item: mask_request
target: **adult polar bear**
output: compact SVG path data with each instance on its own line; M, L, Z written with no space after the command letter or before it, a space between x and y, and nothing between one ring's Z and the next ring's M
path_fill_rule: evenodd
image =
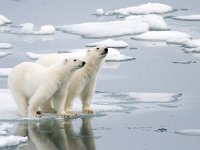
M96 86L96 81L97 75L103 63L108 52L107 48L100 46L96 46L98 47L89 48L87 51L85 58L82 58L86 61L86 65L82 68L76 71L75 73L70 80L68 90L66 91L67 95L65 106L65 112L66 112L68 116L70 116L74 115L72 108L73 102L76 96L80 96L80 97L82 101L82 112L85 113L93 113L93 111L91 107L91 102ZM55 64L59 59L64 58L66 57L61 54L49 54L37 60L37 63L41 65L48 66ZM43 105L43 110L47 112L51 112L52 108L50 103L45 103L47 104Z
M54 109L56 110L58 114L64 115L65 113L63 106L65 102L66 94L62 92L62 88L67 86L69 81L71 77L77 69L79 69L85 65L85 62L75 59L64 59L59 61L55 64L49 67L45 67L38 64L29 62L25 62L21 63L14 68L11 72L8 78L8 84L11 91L18 107L19 111L21 115L27 115L27 113L29 117L37 117L37 112L39 108L45 101L52 100Z

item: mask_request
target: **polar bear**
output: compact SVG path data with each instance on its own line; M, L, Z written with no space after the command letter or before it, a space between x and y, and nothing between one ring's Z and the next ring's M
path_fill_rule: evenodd
M100 46L96 46L98 47L88 48L86 58L82 58L86 61L86 65L82 68L76 71L74 75L72 77L69 83L68 91L66 91L67 95L65 106L65 112L66 112L68 116L72 116L76 113L73 113L72 108L73 102L75 98L75 97L80 96L83 105L82 108L82 112L85 113L93 113L93 111L90 105L91 103L92 97L94 93L96 86L96 81L97 75L101 68L102 64L105 60L105 58L108 52L108 48L107 48ZM59 59L64 58L66 57L61 54L50 54L43 57L35 62L41 65L48 66L55 64ZM49 102L44 105L42 110L48 111L52 111L51 106Z
M56 110L58 114L65 114L64 108L63 106L65 101L66 95L66 90L63 94L62 87L67 85L71 77L75 72L77 70L84 66L86 62L76 59L64 59L53 65L49 67L45 67L35 63L29 62L25 62L21 63L15 67L13 69L9 75L8 80L8 85L10 89L18 107L19 111L21 115L27 115L27 113L29 117L37 117L37 113L39 108L45 101L52 100L54 109Z

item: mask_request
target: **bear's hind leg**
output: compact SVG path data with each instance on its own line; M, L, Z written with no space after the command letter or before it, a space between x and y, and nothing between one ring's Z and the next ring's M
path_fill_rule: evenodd
M13 96L17 105L19 113L21 114L19 115L26 116L28 115L28 100L24 95L19 92L14 92L13 90L12 94L13 92Z

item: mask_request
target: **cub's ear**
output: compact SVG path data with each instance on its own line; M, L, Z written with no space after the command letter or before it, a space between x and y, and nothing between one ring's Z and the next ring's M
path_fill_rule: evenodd
M87 51L88 55L90 53L90 49L88 49Z

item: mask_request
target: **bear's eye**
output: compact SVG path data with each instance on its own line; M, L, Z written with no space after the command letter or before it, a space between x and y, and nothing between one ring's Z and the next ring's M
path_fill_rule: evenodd
M73 60L76 61L76 59Z
M99 48L95 48L98 50L99 50Z

